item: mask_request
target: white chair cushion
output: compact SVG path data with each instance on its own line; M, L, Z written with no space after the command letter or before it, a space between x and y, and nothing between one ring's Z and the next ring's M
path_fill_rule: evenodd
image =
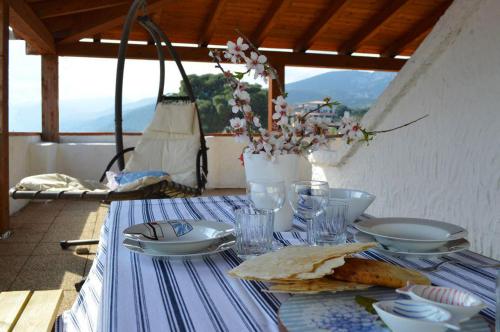
M145 131L152 132L164 132L168 133L192 135L194 131L194 120L196 112L194 103L178 102L180 103L158 103L153 120Z
M168 104L169 107L158 107L152 123L143 134L130 158L126 164L125 171L161 170L169 174L173 181L188 186L197 187L196 168L196 159L200 146L200 133L199 126L194 104L178 103ZM183 110L189 113L191 109L193 113L191 134L179 133L187 128L187 117L179 110ZM171 129L176 123L183 123L184 129ZM169 115L159 114L166 110ZM176 115L183 119L177 122Z

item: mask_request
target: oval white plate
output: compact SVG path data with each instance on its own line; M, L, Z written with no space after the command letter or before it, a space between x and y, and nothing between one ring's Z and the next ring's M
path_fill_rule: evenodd
M362 220L353 224L353 226L362 232L372 235L382 244L408 251L431 251L444 245L446 242L467 237L467 231L462 227L444 222L426 219L412 218L371 218Z
M148 256L157 257L182 258L188 258L199 257L207 255L210 255L222 252L232 248L236 244L236 239L234 235L229 235L224 238L220 239L216 242L200 251L192 253L172 253L167 251L141 248L139 242L129 238L125 238L122 244L131 251Z
M380 243L373 249L382 253L394 256L403 257L423 257L428 258L433 257L437 257L469 249L470 243L465 239L460 239L447 242L442 246L434 250L430 251L419 252L411 251L404 251L389 247L384 248ZM373 236L361 232L357 232L354 236L354 241L361 243L377 242Z
M139 224L129 227L123 231L124 237L140 242L143 249L150 249L163 252L167 251L171 253L181 253L185 254L199 251L209 246L216 241L230 234L234 234L234 225L220 222L204 220L170 220L168 221L157 221L153 223L157 233L160 239L156 240L147 238L142 234L147 234L151 235L151 226L144 224Z

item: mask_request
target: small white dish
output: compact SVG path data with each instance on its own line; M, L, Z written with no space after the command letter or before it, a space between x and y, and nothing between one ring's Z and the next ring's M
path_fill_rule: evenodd
M371 218L362 220L352 225L360 231L372 235L380 243L384 245L402 250L411 251L430 251L440 247L450 241L467 237L467 231L462 227L444 222L426 219L412 218Z
M216 254L230 249L235 246L236 241L236 237L233 235L229 235L225 237L220 239L209 246L197 252L185 253L173 253L161 249L157 250L153 249L148 249L141 247L141 242L129 238L125 238L122 245L131 251L140 254L148 256L156 257L177 258L193 258Z
M379 316L382 320L392 331L397 332L401 331L408 332L442 332L448 329L456 330L460 330L459 322L455 320L451 313L437 306L422 302L411 300L394 300L390 301L382 301L374 303L373 306Z
M375 200L376 196L366 192L359 190L353 189L335 188L331 188L329 192L329 197L334 199L345 200L348 206L348 218L347 220L348 224L351 224L364 213L364 212L371 204Z
M389 255L397 257L404 257L427 258L438 257L470 249L470 243L465 239L459 239L447 242L442 246L429 251L407 251L396 248L394 248L377 243L377 247L373 248L373 250ZM371 235L362 232L358 232L354 234L354 241L361 243L368 243L377 242L375 238Z
M172 220L168 221L160 221L134 225L124 230L123 235L127 238L140 242L142 248L175 254L184 254L197 252L206 248L218 240L230 234L234 234L234 227L230 224L205 220Z
M409 296L411 299L428 303L438 306L450 312L460 322L466 321L475 315L486 306L479 298L467 292L460 290L451 288L430 286L408 284L407 286L396 290L397 293L403 294Z

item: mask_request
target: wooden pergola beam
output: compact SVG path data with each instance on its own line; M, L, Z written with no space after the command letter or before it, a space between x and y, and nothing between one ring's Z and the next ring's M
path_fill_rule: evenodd
M75 22L71 28L67 31L65 31L65 36L57 42L62 44L74 42L86 37L91 37L108 29L113 28L123 23L128 12L129 4L90 13L85 13L75 17ZM158 10L168 2L173 1L174 0L149 0L147 3L146 12L152 12Z
M42 71L41 75L42 81L42 136L41 134L42 141L57 142L59 141L59 105L58 82L59 78L58 71L58 55L43 55L41 65Z
M256 48L260 47L262 43L276 22L277 18L284 8L285 8L290 4L290 0L273 0L267 9L266 13L260 21L255 30L250 37L250 39Z
M276 124L275 126L276 121L272 118L274 111L274 106L273 100L277 98L281 94L280 85L281 83L281 88L284 92L285 86L284 87L285 77L285 65L282 63L273 63L273 66L276 71L277 76L279 80L268 80L268 130L272 130L276 129Z
M8 115L9 111L8 106L8 60L9 32L8 28L9 24L9 11L8 0L0 0L0 238L7 236L10 228L9 207L9 138Z
M208 10L208 14L202 27L202 31L198 40L198 45L205 47L208 45L213 35L218 20L222 13L224 7L228 0L213 0L212 4Z
M42 19L71 15L86 12L113 7L124 4L130 4L130 1L124 0L91 0L79 1L57 0L50 1L33 2L31 6L41 20Z
M10 7L10 20L12 25L15 26L15 33L27 42L30 46L32 48L36 50L41 54L55 54L55 46L54 39L52 35L45 25L31 8L24 0L9 1Z
M409 0L389 0L381 11L375 14L367 23L363 25L355 32L351 38L340 45L337 51L340 54L349 55L356 51L365 40L367 40L379 32L384 23L392 17L397 14L398 11L401 10L408 1Z
M267 56L271 64L282 64L290 66L333 68L364 70L399 71L406 61L401 59L355 56L333 55L306 53L275 52L261 52ZM93 43L79 42L77 43L57 45L57 55L62 56L86 57L109 58L116 58L118 51L118 45L110 43ZM176 50L183 61L203 62L212 62L208 55L209 48L181 47L175 47ZM134 59L157 59L157 55L156 48L151 45L143 45L129 44L127 48L127 58ZM172 60L169 54L165 49L165 55L168 60Z
M310 48L317 39L323 32L340 11L347 2L347 0L332 0L325 9L322 13L320 17L312 23L312 25L307 28L304 33L299 39L296 44L294 48L294 52L304 52Z
M451 4L454 0L450 0L443 2L440 6L436 8L432 14L419 21L416 25L410 28L407 32L385 48L381 53L381 57L393 57L397 55L406 48L406 46L410 44L417 39L423 35L429 32Z

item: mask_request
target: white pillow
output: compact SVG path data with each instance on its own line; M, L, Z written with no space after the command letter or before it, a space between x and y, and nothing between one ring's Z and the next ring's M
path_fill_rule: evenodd
M196 108L194 103L177 102L171 103L164 103L162 102L157 105L154 117L146 131L153 132L164 132L178 134L182 134L193 135L194 123Z

